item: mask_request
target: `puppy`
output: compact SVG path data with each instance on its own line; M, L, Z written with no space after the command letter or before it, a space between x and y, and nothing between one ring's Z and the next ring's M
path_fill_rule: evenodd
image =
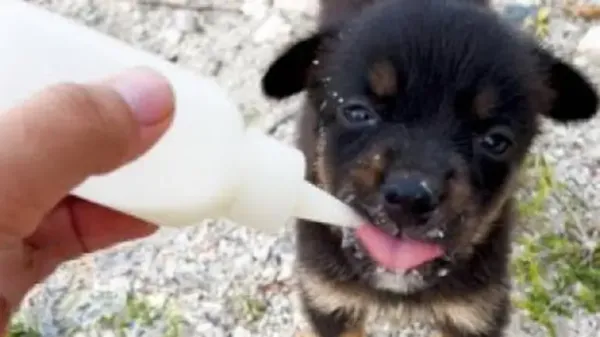
M502 20L485 1L449 0L385 0L379 1L323 0L318 32L287 47L268 68L260 84L267 97L281 100L304 91L305 102L299 124L299 145L309 162L307 178L351 205L371 223L351 232L321 223L299 221L296 226L297 256L296 270L304 312L317 337L364 336L366 316L372 312L406 324L415 320L432 323L445 337L500 337L510 318L510 283L508 269L513 222L513 194L516 176L537 133L541 117L564 123L591 119L597 111L598 95L587 79L574 68L538 45L533 38Z

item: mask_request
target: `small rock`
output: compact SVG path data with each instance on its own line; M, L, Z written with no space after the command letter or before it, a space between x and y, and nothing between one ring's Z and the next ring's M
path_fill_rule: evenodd
M255 19L261 19L265 17L268 11L267 4L262 0L246 0L241 7L241 11L246 15Z
M169 0L169 3L175 5L184 6L186 5L190 5L191 1L192 0Z
M234 261L232 261L234 266L238 269L235 270L243 270L243 269L248 267L248 266L252 265L252 257L249 255L243 255L239 257Z
M276 280L279 271L274 268L270 266L266 266L262 271L261 276L265 279L270 280L268 281Z
M179 44L183 38L183 34L180 30L174 29L169 29L163 33L164 38L167 43L172 46L175 46Z
M280 15L272 15L255 31L254 38L254 42L258 43L265 42L276 37L280 32L286 34L290 34L291 28Z
M176 271L177 269L177 261L174 259L169 259L165 261L163 268L161 271L165 279L173 279Z
M200 334L200 335L208 337L224 337L228 335L224 332L222 327L215 325L211 323L203 323L196 327L196 331L201 333Z
M102 331L100 336L103 337L117 337L117 335L114 331L110 331L104 330L106 331Z
M580 31L581 31L582 27L570 22L562 22L562 30L566 33L572 34L577 33Z
M242 327L241 326L237 326L234 330L232 336L235 337L250 337L251 335L251 333L249 331Z
M145 36L146 32L146 28L142 25L137 25L131 28L131 34L134 39L141 39Z
M302 1L296 0L274 0L273 4L275 8L287 11L293 11L307 14L312 15L316 14L319 7L318 0L306 0Z
M178 10L174 12L174 20L176 28L180 31L186 33L191 33L196 31L198 27L196 19L193 12L186 10Z
M151 294L147 296L146 295L145 299L150 306L155 307L163 307L168 299L166 295L164 294Z
M277 281L284 281L290 279L293 275L294 269L292 264L287 263L282 265L278 275L277 277Z
M584 57L587 62L593 62L600 63L600 25L597 25L590 28L580 41L577 47L577 52L580 56Z
M270 256L273 249L274 240L271 240L263 245L262 245L255 248L256 249L253 254L256 259L261 262L265 262L269 257Z

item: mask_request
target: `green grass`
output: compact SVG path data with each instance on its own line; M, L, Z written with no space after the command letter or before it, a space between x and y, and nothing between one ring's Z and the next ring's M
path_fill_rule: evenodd
M146 299L128 294L126 305L123 311L117 314L104 317L100 320L99 324L102 330L110 330L117 332L117 336L122 337L126 337L128 329L138 326L148 328L154 328L158 323L162 323L162 337L180 337L180 325L181 321L179 316L173 312L173 308L166 305L159 307L151 305Z
M546 38L549 34L550 22L550 15L551 11L550 7L544 6L538 8L535 14L525 19L523 25L523 29L527 30L531 32L538 38L542 39Z
M554 322L558 316L570 318L575 309L582 309L590 313L596 313L600 306L600 249L588 240L591 233L585 229L585 225L578 223L577 214L585 210L585 205L562 184L555 180L552 168L541 155L531 155L524 174L526 186L522 188L532 192L520 199L519 210L521 215L522 231L516 240L521 249L513 258L512 269L520 296L514 298L514 304L526 313L530 319L544 327L550 337L558 337ZM547 225L551 220L545 212L549 200L557 201L565 218L559 230Z
M238 295L233 298L233 309L237 317L247 323L253 323L258 321L265 315L267 308L267 304L263 301L257 298L255 298L249 295Z
M118 337L123 337L127 336L129 331L135 328L143 328L152 329L155 333L157 327L161 337L181 337L181 317L175 312L174 308L166 303L162 306L158 306L152 305L146 297L128 294L126 305L122 311L103 317L92 327L94 330L111 331ZM8 337L40 337L43 335L19 319L14 319L9 329ZM76 329L68 334L72 336L81 331Z
M520 216L526 218L539 216L544 211L545 202L557 188L559 184L555 181L553 169L542 155L531 155L526 159L525 166L525 170L521 179L525 185L524 188L529 188L531 193L530 197L521 199L519 203L519 208Z
M13 322L9 328L8 332L7 337L42 337L42 334L36 330L32 328L27 326L26 324L18 320Z
M533 321L544 327L550 337L557 337L555 322L557 317L570 318L575 310L596 314L600 308L600 249L597 244L599 240L592 229L594 224L584 224L580 219L581 215L586 212L587 206L566 185L556 180L552 167L542 155L530 155L523 174L523 187L519 197L520 228L515 245L517 249L513 258L512 270L518 291L515 292L514 304L519 308ZM538 39L543 40L548 36L550 20L550 8L543 6L524 23L524 29L533 32ZM560 210L561 220L551 218L547 211L550 202Z

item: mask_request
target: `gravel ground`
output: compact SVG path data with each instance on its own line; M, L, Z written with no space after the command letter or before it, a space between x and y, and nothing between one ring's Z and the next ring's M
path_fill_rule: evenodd
M116 336L120 333L129 336L293 336L296 325L303 323L296 316L291 275L293 244L287 229L277 236L265 236L225 222L207 222L181 230L164 229L149 238L117 246L64 265L42 284L32 291L21 310L22 318L44 336ZM277 106L270 105L260 94L258 84L260 74L275 51L292 38L302 35L313 27L312 19L316 11L316 0L139 0L28 0L178 63L201 74L212 76L231 93L251 122L267 128L294 109L299 99ZM545 154L554 165L557 177L588 202L585 214L580 214L583 227L594 227L600 207L600 190L596 187L600 178L600 118L589 124L569 128L547 125L547 134L538 142L536 150ZM552 8L547 42L560 54L572 58L600 84L600 57L594 58L600 47L600 38L593 40L588 51L576 52L580 40L596 22L566 16L561 9L565 1L543 1ZM600 330L600 315L580 314L560 324L559 335L577 337L597 335ZM545 336L543 331L518 310L509 336ZM369 327L374 337L393 336L424 336L425 329L419 326L393 334L386 324ZM536 1L496 0L497 5L519 5L510 15L517 17L531 5L542 5ZM275 130L275 136L286 141L292 141L292 125L285 123ZM183 329L175 333L169 329L179 321ZM158 316L154 317L148 306L158 306ZM560 211L551 205L549 211L559 216ZM118 328L106 329L109 323L118 324ZM129 318L124 316L124 308L128 310Z

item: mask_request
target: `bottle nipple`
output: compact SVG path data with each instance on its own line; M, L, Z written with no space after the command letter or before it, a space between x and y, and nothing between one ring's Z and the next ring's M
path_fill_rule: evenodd
M325 191L305 181L300 188L298 202L295 208L294 216L301 219L345 227L356 228L366 221L356 212L349 206Z

